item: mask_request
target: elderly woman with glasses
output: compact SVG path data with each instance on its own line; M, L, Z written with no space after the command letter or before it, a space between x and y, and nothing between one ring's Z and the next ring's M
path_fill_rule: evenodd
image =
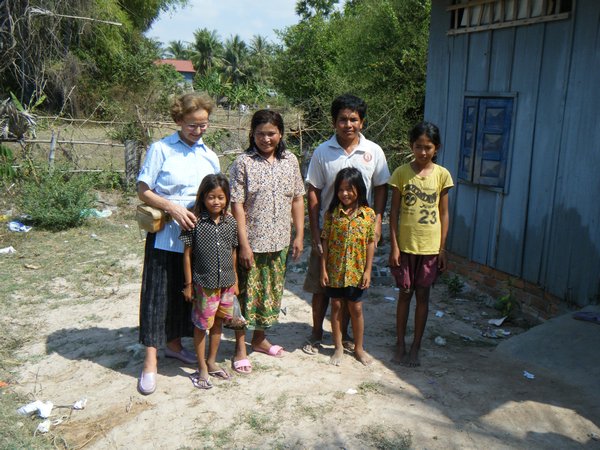
M164 346L164 355L168 358L175 358L187 364L196 364L196 354L182 347L181 337L193 335L190 304L184 301L182 291L184 283L183 266L183 243L178 238L181 230L191 230L197 219L191 211L199 185L206 175L220 173L218 156L203 143L202 137L208 126L209 116L215 105L208 95L192 93L184 95L175 100L171 108L171 115L180 130L150 145L138 178L138 196L143 202L167 212L172 218L163 229L155 233L148 233L146 240L140 304L140 319L139 340L146 348L144 364L138 383L138 391L147 396L155 391L157 382L158 348Z

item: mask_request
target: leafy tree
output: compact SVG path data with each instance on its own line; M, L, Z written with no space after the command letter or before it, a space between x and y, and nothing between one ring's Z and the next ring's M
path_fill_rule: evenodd
M229 81L231 81L234 85L240 83L247 77L245 72L248 54L248 49L246 43L236 34L226 40L224 47L223 64L223 71Z
M260 35L254 35L249 46L249 66L251 67L250 74L253 80L260 84L267 84L271 78L270 71L271 61L273 58L273 47L265 37Z
M301 22L280 32L284 47L277 53L273 72L275 76L274 82L278 90L307 111L307 119L311 125L320 124L323 129L330 130L329 104L334 97L344 92L352 92L364 98L369 105L367 135L382 145L389 155L396 155L400 149L406 148L406 135L409 128L423 116L430 2L426 0L356 0L345 3L343 11L332 14L314 14L304 17ZM314 8L319 2L308 2ZM306 2L298 1L298 7L303 6ZM397 163L392 161L392 167Z
M176 8L185 6L188 2L188 0L119 0L120 7L126 12L134 28L138 30L144 31L148 30L156 18L158 17L161 12L165 12Z
M336 93L345 90L336 79L336 68L340 54L335 44L335 26L321 15L317 15L290 27L280 34L284 46L276 53L272 71L276 88L295 104L302 107L306 111L309 121L314 122L322 119L326 116L331 100Z
M164 52L165 56L170 58L182 60L186 60L190 59L191 53L192 53L188 44L179 40L175 41L170 41Z
M226 92L230 85L229 83L224 82L219 72L216 68L212 68L211 70L203 74L197 71L194 81L194 88L197 90L206 92L217 100L221 99L222 97L226 96Z
M144 83L150 78L156 80L152 59L158 56L155 45L142 36L142 32L150 26L160 12L183 5L188 0L79 0L75 2L67 0L3 0L0 4L0 24L12 24L0 27L0 50L3 56L0 61L0 96L13 90L22 103L30 103L45 94L49 100L45 104L63 112L68 103L75 114L87 103L108 86L114 87L118 83L135 88L136 79ZM135 74L135 80L125 80L127 74ZM117 77L113 72L116 67Z
M213 67L219 67L221 64L221 56L223 52L223 46L217 33L216 30L209 31L207 28L203 28L194 32L194 41L191 47L191 58L195 68L201 74L209 73Z
M320 15L324 17L330 16L339 0L298 0L296 4L296 14L301 17L302 20L307 20L315 16Z

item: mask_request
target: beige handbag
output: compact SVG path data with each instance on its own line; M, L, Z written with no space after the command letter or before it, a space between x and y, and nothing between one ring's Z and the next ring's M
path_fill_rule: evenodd
M169 214L162 210L151 206L145 203L137 205L136 214L136 220L140 228L148 232L155 233L163 229L166 223L172 219Z

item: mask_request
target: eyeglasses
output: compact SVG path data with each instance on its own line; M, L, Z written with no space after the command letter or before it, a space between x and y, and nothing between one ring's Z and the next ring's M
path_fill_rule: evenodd
M202 123L194 124L196 123L189 124L185 124L185 126L188 130L193 131L199 128L203 130L205 130L208 126L208 122L204 122L206 123Z

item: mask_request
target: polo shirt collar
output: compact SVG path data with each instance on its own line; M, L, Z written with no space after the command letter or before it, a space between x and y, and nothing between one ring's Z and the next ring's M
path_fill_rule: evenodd
M334 134L330 139L328 145L333 148L338 149L342 151L345 151L338 142L336 134ZM359 133L359 142L357 146L352 153L357 152L361 152L365 151L361 147L365 140L366 139L362 133Z

